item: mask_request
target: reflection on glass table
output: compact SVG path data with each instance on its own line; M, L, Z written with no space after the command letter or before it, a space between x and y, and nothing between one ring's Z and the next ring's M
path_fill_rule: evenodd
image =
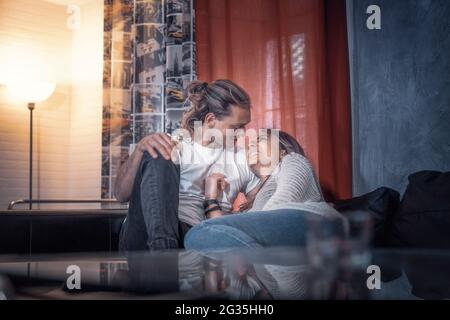
M0 293L3 298L74 299L240 299L247 300L272 299L450 299L450 252L422 250L379 250L371 251L367 261L354 258L341 250L333 259L317 259L302 248L272 248L203 253L191 251L137 252L125 256L106 254L90 254L14 257L0 256ZM80 289L74 288L78 277ZM79 275L75 270L79 267Z

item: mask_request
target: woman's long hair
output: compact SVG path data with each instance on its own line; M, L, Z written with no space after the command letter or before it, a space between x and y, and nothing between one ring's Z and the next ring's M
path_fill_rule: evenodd
M284 152L286 154L293 153L297 153L303 156L305 156L304 150L294 137L284 131L278 130L279 144L279 148L280 152ZM271 136L273 129L267 129L267 134Z
M229 116L231 113L230 106L236 106L247 109L250 109L251 103L249 95L240 87L232 81L219 79L208 84L207 82L195 81L191 82L187 89L188 100L192 106L184 114L182 122L182 127L192 133L194 129L194 122L199 121L203 122L208 113L212 113L219 119L225 116Z

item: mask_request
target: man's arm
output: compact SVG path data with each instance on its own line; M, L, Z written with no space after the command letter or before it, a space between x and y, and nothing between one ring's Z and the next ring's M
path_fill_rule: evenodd
M135 177L140 165L141 159L142 161L143 152L137 149L136 149L128 159L123 163L121 165L118 171L115 183L114 190L114 195L118 201L122 202L126 202L130 199L132 191L134 181Z
M126 202L130 199L133 187L134 180L140 165L144 152L147 151L155 160L158 156L158 152L167 160L171 160L171 153L174 146L174 143L168 135L164 133L156 133L145 137L138 143L133 153L120 167L118 171L114 188L114 195L119 202Z

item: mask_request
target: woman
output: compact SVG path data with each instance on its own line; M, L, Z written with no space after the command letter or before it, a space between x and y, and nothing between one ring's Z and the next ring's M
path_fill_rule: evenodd
M309 220L330 221L335 226L338 234L343 235L346 225L345 219L336 211L325 202L318 181L310 163L305 157L302 148L293 137L284 132L279 132L278 142L275 147L279 147L279 162L269 174L266 169L271 168L271 163L264 165L260 159L260 154L272 154L273 149L272 140L273 132L269 129L267 135L258 136L257 146L250 146L247 154L251 169L255 175L260 178L259 190L250 201L251 208L248 212L229 215L223 215L217 198L227 189L226 177L219 173L213 173L205 180L205 214L211 219L204 221L189 231L185 239L185 247L189 249L208 250L215 250L239 247L300 246L305 244L305 232ZM255 152L256 148L260 153Z

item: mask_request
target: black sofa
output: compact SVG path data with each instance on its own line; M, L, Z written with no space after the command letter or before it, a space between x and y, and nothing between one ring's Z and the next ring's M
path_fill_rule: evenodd
M56 253L87 252L106 252L117 251L119 235L122 224L126 216L127 210L35 210L31 212L27 210L9 210L0 212L0 254L33 254Z
M336 209L345 215L355 211L365 211L370 213L375 221L372 246L376 248L394 247L399 248L417 248L450 249L450 172L422 171L409 175L409 184L401 200L398 191L383 187L364 195L350 199L338 201L334 204ZM0 212L0 254L26 254L117 251L119 235L122 224L126 216L127 210L75 210L53 211L35 210L31 211L7 210Z
M400 201L400 194L395 190L383 187L361 196L336 202L334 207L344 215L348 215L354 212L363 211L370 213L374 222L372 246L378 248L437 249L450 250L450 172L426 171L420 171L408 176L409 183L403 196Z

